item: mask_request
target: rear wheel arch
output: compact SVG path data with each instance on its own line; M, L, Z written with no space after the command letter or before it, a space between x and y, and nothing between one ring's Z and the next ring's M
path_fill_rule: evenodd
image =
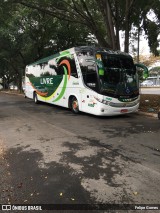
M80 103L78 99L75 95L70 95L68 101L68 106L72 111L73 112L77 114L79 113L79 103Z
M35 104L38 104L39 103L38 98L36 91L34 91L33 94L33 99Z

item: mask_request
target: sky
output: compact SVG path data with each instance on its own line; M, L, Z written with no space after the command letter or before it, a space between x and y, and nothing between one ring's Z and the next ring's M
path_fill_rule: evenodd
M150 49L148 45L148 39L146 39L146 36L144 30L143 30L141 35L140 38L140 55L148 55L152 54L150 53ZM147 15L147 18L151 20L152 21L157 21L157 17L156 16L153 12L153 11L150 10ZM121 49L123 52L124 48L124 33L122 32L120 32L121 42ZM131 42L131 39L130 41L131 43L130 48L130 54L132 54L132 45L136 47L137 47L137 42ZM160 48L160 42L159 43L159 50ZM160 40L160 34L158 38ZM131 31L134 32L134 30Z

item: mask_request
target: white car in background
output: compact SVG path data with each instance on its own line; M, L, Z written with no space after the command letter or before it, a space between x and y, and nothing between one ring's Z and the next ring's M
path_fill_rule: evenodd
M15 85L10 85L9 88L11 90L18 90L18 87Z
M154 85L153 81L149 80L146 80L142 82L141 85L142 86L153 86Z

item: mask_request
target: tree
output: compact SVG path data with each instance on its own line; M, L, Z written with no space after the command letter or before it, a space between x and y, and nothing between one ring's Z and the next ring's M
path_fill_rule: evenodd
M61 20L63 19L71 22L75 22L88 27L91 33L95 35L99 43L99 45L113 49L120 49L119 32L122 28L125 30L125 51L128 52L129 40L129 32L131 27L130 20L131 12L134 7L136 0L122 0L119 4L119 0L87 0L89 1L81 0L65 0L61 1L49 0L42 1L34 0L12 0L12 2L16 2L28 7L42 11Z
M145 18L148 11L152 8L159 18L160 17L159 12L160 5L159 0L145 0L120 0L87 0L89 1L81 0L27 0L8 0L7 3L17 3L30 8L38 10L39 12L47 14L51 16L60 20L66 20L71 26L73 22L84 28L85 25L88 28L91 34L95 35L98 41L99 45L113 49L120 49L120 44L119 31L123 30L125 33L124 52L129 52L129 44L130 32L133 26L133 23L141 23Z
M157 17L157 21L149 20L147 16L145 16L143 22L144 20L143 24L145 32L148 38L148 42L150 49L150 50L155 56L159 56L159 53L157 49L159 45L158 41L158 37L160 33L160 1L156 0L152 0L154 1L150 1L150 3L152 11L153 12L154 12ZM150 11L151 11L151 10L147 10Z
M85 42L91 43L92 41L87 38L89 33L86 27L84 27L83 31L78 27L74 25L67 21L58 21L57 18L51 16L47 14L42 11L40 11L26 7L20 4L11 4L6 1L0 4L0 41L0 60L3 62L4 66L0 68L0 75L3 76L4 81L6 82L6 73L10 72L10 79L8 84L13 80L19 87L21 89L22 78L24 74L25 66L30 63L34 61L49 55L55 53L60 50L66 49L73 45L80 43Z
M148 43L151 51L155 56L159 56L159 53L157 49L159 45L158 41L157 39L160 32L158 27L155 22L151 21L148 19L146 19L144 23L144 28L146 33L148 37Z
M158 36L160 32L160 19L156 21L153 21L149 20L148 15L149 13L156 14L157 18L160 17L160 1L158 0L141 0L143 1L139 1L139 6L137 9L137 13L135 13L133 21L134 25L138 27L137 28L141 27L145 32L146 36L148 40L148 44L150 48L150 51L156 56L158 56L158 52L157 49L159 44L158 43ZM138 15L139 13L139 20L137 19Z

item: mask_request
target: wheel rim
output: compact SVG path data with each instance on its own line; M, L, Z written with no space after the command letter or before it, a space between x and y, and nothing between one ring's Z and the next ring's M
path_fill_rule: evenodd
M36 93L34 97L35 103L37 103L37 97Z
M78 103L77 99L76 101L75 99L72 103L72 109L76 112L79 110Z

